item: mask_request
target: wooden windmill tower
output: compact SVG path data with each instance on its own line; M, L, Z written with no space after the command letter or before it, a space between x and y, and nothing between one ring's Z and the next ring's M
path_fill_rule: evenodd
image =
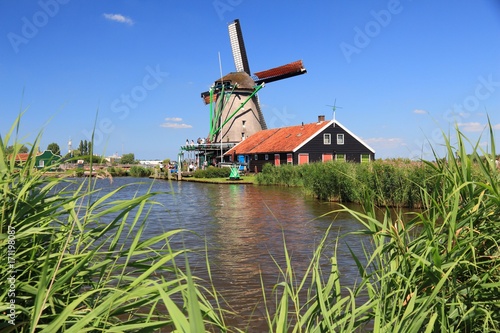
M209 91L201 94L205 104L210 104L210 126L209 141L216 143L236 143L257 132L267 128L259 103L257 92L267 83L307 73L301 60L267 70L251 74L240 25L239 20L235 19L228 27L230 40L236 71L230 73L215 81Z

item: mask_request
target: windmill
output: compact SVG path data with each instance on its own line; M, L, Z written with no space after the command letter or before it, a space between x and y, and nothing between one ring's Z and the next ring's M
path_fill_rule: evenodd
M257 93L265 84L306 73L301 60L260 72L251 73L239 21L237 19L228 25L229 35L236 71L228 74L215 81L210 90L201 94L205 104L210 104L210 124L209 141L219 143L236 143L257 132L267 128L258 99Z
M341 107L336 106L336 98L334 101L334 105L325 105L332 108L333 113L332 115L332 119L335 120L335 115L337 107L338 108L343 108Z

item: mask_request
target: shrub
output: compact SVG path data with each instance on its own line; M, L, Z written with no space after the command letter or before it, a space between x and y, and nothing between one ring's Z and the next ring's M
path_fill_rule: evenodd
M128 175L126 170L122 168L116 166L112 166L112 167L107 168L107 170L111 176L115 177L118 176L126 176Z
M129 171L129 175L133 177L147 177L151 175L152 171L151 169L140 166L133 165L135 166L130 167Z
M228 178L230 175L231 170L232 169L223 167L224 168L222 168L210 166L204 170L200 169L198 169L193 173L193 177L198 178Z

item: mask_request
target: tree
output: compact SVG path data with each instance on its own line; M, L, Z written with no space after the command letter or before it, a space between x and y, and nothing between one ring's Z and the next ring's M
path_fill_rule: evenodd
M52 151L53 154L57 155L61 155L61 153L59 145L56 143L51 143L47 146L47 150Z
M88 147L89 148L87 140L85 140L83 144L83 150L82 154L85 155L89 155L89 151Z
M130 154L123 154L121 158L121 163L124 164L134 164L135 160L135 155L132 153L128 153Z
M27 153L29 152L28 148L24 145L22 145L17 152L18 153ZM6 152L7 154L11 154L14 153L14 146L11 145L6 148Z
M84 147L83 140L80 140L80 142L78 148L79 151L83 156L85 151Z

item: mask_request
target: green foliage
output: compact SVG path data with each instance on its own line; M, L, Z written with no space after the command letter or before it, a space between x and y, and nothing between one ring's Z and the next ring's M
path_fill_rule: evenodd
M86 163L101 164L106 163L106 161L104 157L93 155L84 155L86 156L81 155L76 159L73 160L81 159Z
M135 155L133 153L129 153L127 154L123 154L120 160L120 163L123 164L133 164L137 161L135 161Z
M124 169L119 167L113 166L112 167L108 167L107 170L110 175L114 177L117 176L126 176L128 175L127 170Z
M472 154L466 155L465 138L457 129L458 144L455 148L447 141L447 157L443 159L436 157L436 163L421 163L418 167L406 161L372 164L374 182L385 181L378 186L386 191L395 191L394 196L384 200L401 200L400 197L414 192L413 188L400 191L397 187L406 184L404 179L410 175L421 193L422 208L404 216L402 212L376 208L377 192L367 192L362 202L365 214L345 208L338 211L351 213L365 228L354 234L370 238L370 246L364 246L364 257L358 257L351 251L361 278L352 289L339 284L339 269L334 256L330 258L331 268L326 278L319 261L320 253L315 254L302 279L298 280L285 244L286 265L281 269L282 275L275 289L276 309L267 309L267 322L272 332L353 332L369 330L375 332L500 332L500 175L493 158L480 159L481 155L489 157L488 153L481 150L479 144L474 145ZM490 125L492 156L495 156L495 145ZM401 167L401 163L408 166L408 170ZM325 244L322 240L317 251ZM304 301L300 295L308 295Z
M348 212L364 226L357 234L368 238L362 258L351 252L361 278L354 286L346 287L340 283L340 271L335 252L324 262L326 242L331 236L328 230L317 247L305 270L298 272L283 237L285 261L270 298L263 289L266 321L270 332L442 332L500 332L500 175L493 159L476 144L472 145L473 154L466 154L465 139L457 128L457 147L446 141L447 157L416 165L402 160L381 162L362 166L346 163L313 164L286 171L308 182L326 197L337 196L342 200L361 197L364 213L342 208L338 212ZM35 168L35 155L38 150L38 138L32 146L28 160L20 165L14 159L22 145L13 143L14 151L7 153L7 144L17 126L17 121L4 139L0 137L0 255L0 280L7 287L0 289L0 332L136 332L170 331L183 332L242 332L240 328L227 327L224 322L224 312L213 305L220 306L217 291L204 288L191 272L186 249L174 250L169 239L186 231L174 230L146 238L142 235L155 194L150 192L125 200L120 196L121 187L99 198L90 179L75 184L62 178L51 179ZM409 213L377 208L376 203L395 203L411 196L418 191L422 208ZM314 182L321 178L333 178L330 192ZM490 130L492 157L496 155L492 126ZM282 168L266 167L267 174ZM374 183L381 192L370 190ZM210 273L209 258L206 263Z
M152 169L134 165L129 170L129 175L133 177L147 177L151 175L152 171Z
M221 168L210 166L204 170L200 169L198 169L193 173L193 177L198 178L229 178L231 169L229 168Z
M24 145L22 143L20 147L17 147L14 145L9 146L5 148L5 153L8 154L12 154L15 152L16 154L23 153L28 153L29 151L28 147L27 147Z
M53 154L57 155L61 155L61 153L59 145L56 143L51 143L47 146L47 150L52 151Z
M432 182L426 178L435 171L425 163L412 161L405 159L394 159L390 160L379 160L369 163L355 163L340 161L331 161L324 163L314 163L295 166L287 165L276 167L270 164L265 165L262 172L256 175L257 183L261 185L272 185L303 186L306 192L310 193L321 200L325 200L360 203L368 192L372 195L377 205L399 207L418 207L422 205L421 188L427 181L427 187L433 186Z
M260 185L265 185L270 184L284 186L299 186L303 185L302 180L301 174L299 174L299 170L291 165L284 165L277 167L269 163L265 163L263 167L263 171L257 175L257 183Z
M210 293L198 285L199 281L192 276L186 263L186 250L175 250L170 247L170 239L184 230L174 230L146 238L143 234L150 206L156 204L153 200L155 193L149 192L124 201L120 193L123 187L101 196L97 195L90 178L74 183L63 178L50 179L34 167L37 142L33 145L27 162L20 165L15 162L15 156L6 152L6 145L11 137L15 124L5 138L0 138L0 258L0 280L4 287L0 289L0 332L141 332L166 331L199 332L211 328L223 327L219 312L213 308L206 296ZM185 273L179 268L187 266ZM217 295L211 295L210 299L217 299Z

